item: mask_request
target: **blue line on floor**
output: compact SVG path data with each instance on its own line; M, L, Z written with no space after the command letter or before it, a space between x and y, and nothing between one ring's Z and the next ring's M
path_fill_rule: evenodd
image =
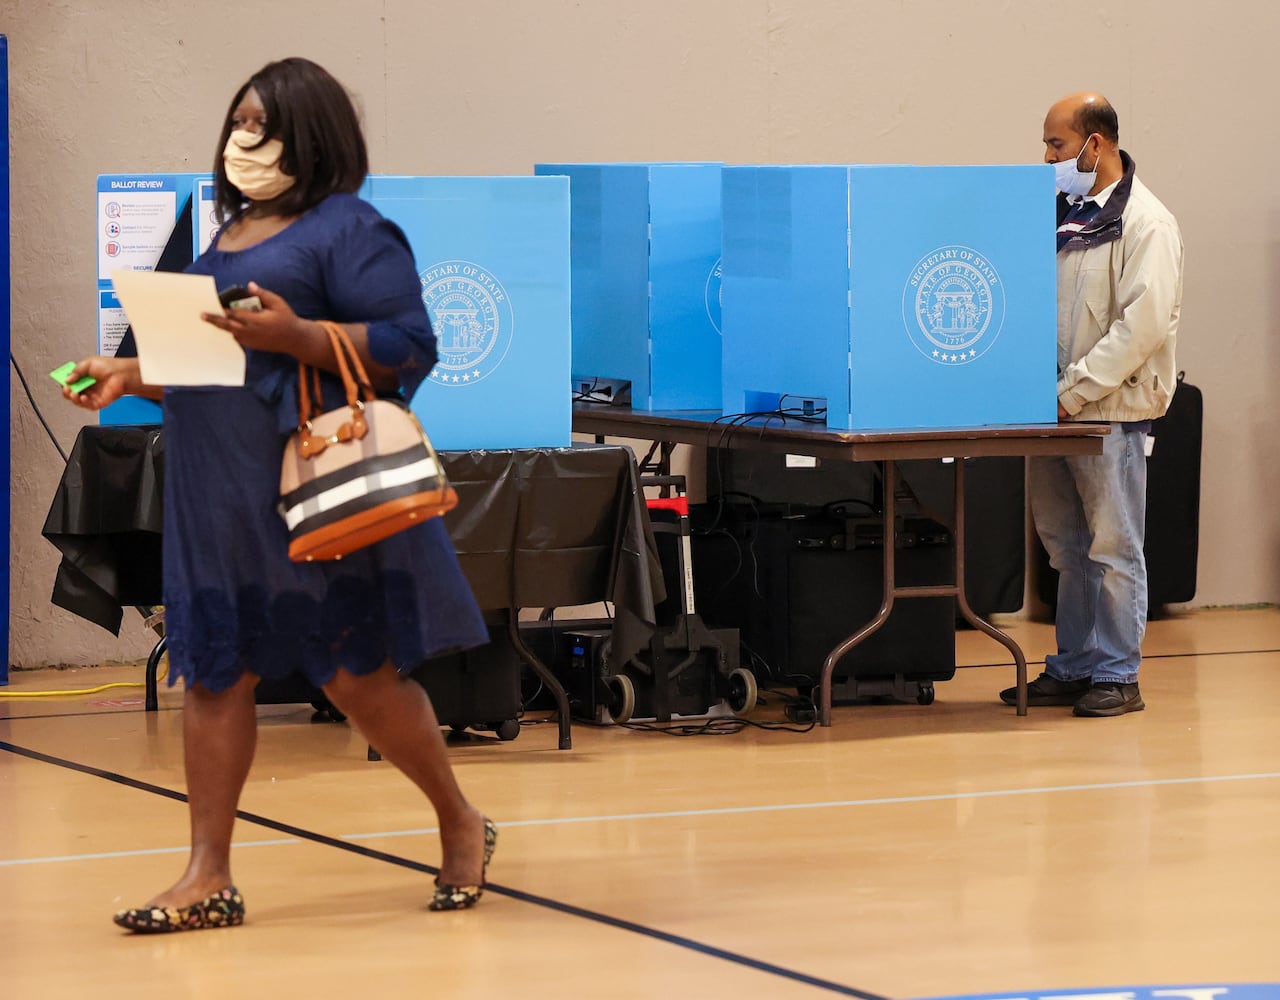
M792 981L863 1000L888 1000L888 998L755 959L643 925L537 895L491 883L486 886L486 891L636 934ZM247 812L237 809L236 818L302 839L330 846L365 857L432 875L439 875L438 868ZM57 766L171 799L186 801L186 796L182 793L88 765L56 757L0 740L0 749L33 760Z

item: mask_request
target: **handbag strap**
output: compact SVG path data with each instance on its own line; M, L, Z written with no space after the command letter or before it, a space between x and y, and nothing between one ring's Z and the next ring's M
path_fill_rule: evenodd
M361 401L372 401L376 396L364 367L344 326L333 321L319 320L320 324L328 336L340 377L342 381L348 405L355 410L360 408ZM322 393L319 368L311 367L299 361L299 428L306 428L322 408Z
M301 360L298 364L299 370L299 391L298 395L299 409L299 428L308 426L313 418L318 415L320 409L322 397L319 369L307 367Z
M346 350L351 344L344 328L339 324L323 319L320 324L327 334L337 367L338 373L343 385L348 406L355 407L359 399L359 389L353 377Z
M340 324L330 321L320 321L329 336L346 390L349 404L354 405L357 395L357 389L366 402L372 401L376 395L362 362L345 328Z
M364 414L365 401L373 401L376 397L360 359L344 328L339 324L329 321L319 321L329 339L351 413L350 419L336 426L328 436L315 435L312 424L323 404L319 368L307 366L299 361L299 423L297 434L298 455L304 459L312 458L324 452L329 445L362 440L368 432L368 423ZM352 368L361 380L359 384L353 376Z

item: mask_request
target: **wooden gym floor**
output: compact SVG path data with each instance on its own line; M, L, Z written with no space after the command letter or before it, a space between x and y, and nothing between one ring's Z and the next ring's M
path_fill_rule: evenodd
M1280 609L1193 612L1151 624L1141 682L1148 711L1116 719L1073 719L1068 709L1034 709L1022 720L995 698L1014 678L1003 648L970 631L957 636L961 672L938 687L936 704L837 706L833 728L689 737L574 725L574 750L557 752L554 725L531 725L512 743L475 738L451 750L463 788L502 828L486 899L474 911L436 915L425 910L436 847L429 808L389 764L367 762L365 742L346 725L311 724L309 705L260 707L260 751L243 798L234 860L249 919L240 929L146 938L127 936L108 920L118 906L138 905L182 870L187 833L177 689L162 689L160 713L143 713L139 688L57 699L0 699L0 995L8 1000L137 997L653 997L669 991L700 997L920 997L1018 990L1024 995L1110 985L1280 982L1280 735ZM142 679L140 667L15 673L5 691L17 693ZM1048 625L1014 624L1030 660L1042 660L1053 638ZM776 697L750 718L781 721Z

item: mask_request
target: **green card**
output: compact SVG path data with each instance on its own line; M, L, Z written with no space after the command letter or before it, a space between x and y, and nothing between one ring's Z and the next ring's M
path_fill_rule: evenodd
M68 385L67 381L76 366L76 362L67 362L50 372L50 376L60 385ZM73 392L79 393L96 383L96 379L89 376L84 376L69 386Z

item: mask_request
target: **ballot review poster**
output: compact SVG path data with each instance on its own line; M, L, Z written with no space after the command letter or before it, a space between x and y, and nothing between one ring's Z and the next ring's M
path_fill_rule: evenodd
M128 319L113 290L111 275L116 270L154 270L188 201L194 201L194 216L192 258L198 255L213 237L214 229L210 207L212 184L208 174L138 174L106 174L98 177L94 214L97 254L97 352L111 357L116 353L128 327ZM162 415L158 403L137 397L125 397L99 413L100 423L113 425L159 423Z

